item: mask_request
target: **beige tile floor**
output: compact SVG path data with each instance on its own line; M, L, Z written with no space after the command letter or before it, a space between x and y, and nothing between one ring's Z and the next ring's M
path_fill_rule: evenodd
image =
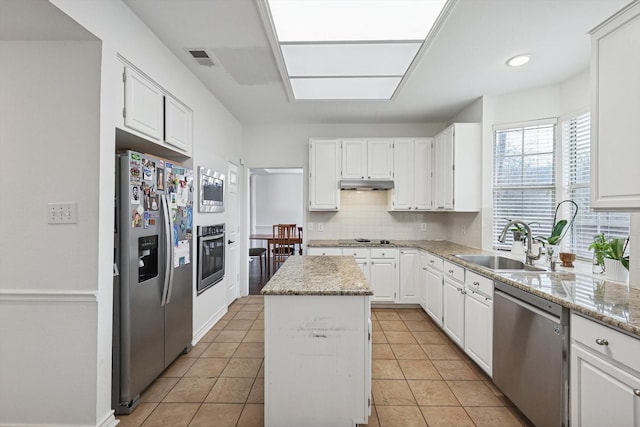
M372 309L373 330L372 379L373 408L368 426L385 427L441 426L525 426L529 424L477 366L441 332L421 309ZM263 427L264 366L264 326L263 299L260 295L240 298L230 306L228 312L189 353L178 358L143 394L139 406L132 415L119 417L121 427L184 426Z

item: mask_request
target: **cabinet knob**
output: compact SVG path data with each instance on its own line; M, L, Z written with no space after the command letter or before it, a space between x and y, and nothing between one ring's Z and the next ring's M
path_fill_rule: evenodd
M385 256L385 253L382 253L382 256Z
M434 260L430 260L430 262L429 260L430 264L434 264Z
M421 268L424 270L426 270L426 267Z
M636 396L640 397L640 389L634 389L633 391Z
M361 176L361 179L364 179L364 176Z
M473 283L474 286L479 286L479 282L475 281Z
M454 272L454 271L450 269L449 271L448 269L448 273L450 274L453 274Z
M607 339L601 339L599 338L595 340L596 344L603 346L607 346L609 344Z

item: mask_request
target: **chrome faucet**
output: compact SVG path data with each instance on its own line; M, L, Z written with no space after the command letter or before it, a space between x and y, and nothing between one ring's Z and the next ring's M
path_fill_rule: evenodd
M506 224L499 237L498 238L498 242L504 243L508 229L515 224L519 224L525 227L527 233L526 238L527 239L526 262L525 263L529 265L533 265L535 260L539 259L541 255L541 248L538 248L538 252L535 256L532 251L532 241L534 240L532 236L532 232L530 226L526 222L519 220L512 220Z

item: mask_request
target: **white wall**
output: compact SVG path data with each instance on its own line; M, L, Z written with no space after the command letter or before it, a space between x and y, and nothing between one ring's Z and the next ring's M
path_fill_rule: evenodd
M96 425L106 414L97 412L98 398L96 391L100 376L97 329L98 319L98 238L100 183L99 99L100 91L100 43L95 41L0 42L0 151L0 182L2 186L0 225L0 396L0 424ZM77 202L78 224L48 225L46 212L47 202ZM110 353L104 355L110 364Z
M260 234L266 233L271 235L273 224L292 224L303 225L303 174L279 174L275 173L266 175L260 174L251 176L251 183L252 201L255 214L252 226L252 232Z

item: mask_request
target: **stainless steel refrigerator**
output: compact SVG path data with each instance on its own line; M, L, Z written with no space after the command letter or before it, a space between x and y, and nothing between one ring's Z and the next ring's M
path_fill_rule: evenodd
M116 181L114 239L114 292L112 405L117 414L128 414L136 407L142 392L182 353L190 351L192 335L193 282L192 277L193 181L192 170L152 156L131 151L116 156Z

